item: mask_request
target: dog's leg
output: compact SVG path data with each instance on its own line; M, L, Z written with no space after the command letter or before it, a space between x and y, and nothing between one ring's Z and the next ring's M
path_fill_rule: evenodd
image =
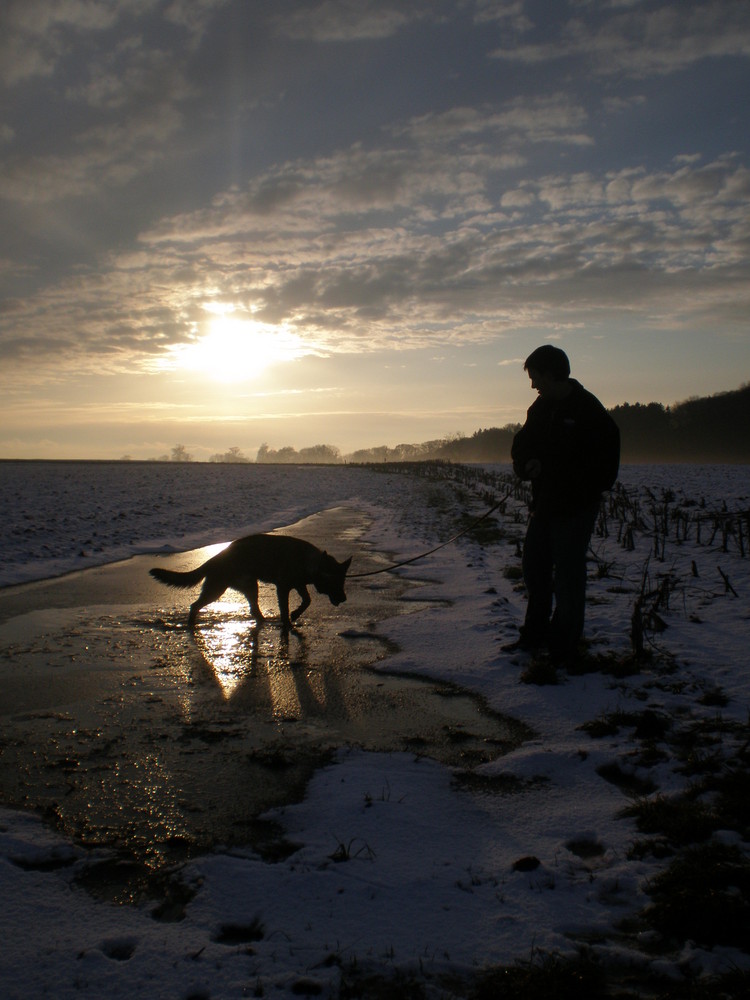
M290 616L292 621L296 621L310 605L311 601L310 595L308 590L304 585L296 589L302 600L298 608Z
M212 581L210 577L206 577L200 594L196 600L191 606L188 620L188 624L190 629L194 628L198 613L201 609L217 600L226 591L226 586L218 581Z
M278 584L276 588L279 609L283 628L288 629L291 625L291 621L289 613L289 598L290 588Z
M252 617L259 625L265 620L259 606L258 595L258 580L250 580L243 585L242 592L248 601Z

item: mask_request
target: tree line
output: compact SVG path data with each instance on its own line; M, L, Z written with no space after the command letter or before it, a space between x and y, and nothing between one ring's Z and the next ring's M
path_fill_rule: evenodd
M750 384L736 390L707 397L694 397L671 407L665 407L655 403L630 405L626 403L613 408L610 412L620 428L625 460L637 462L658 461L672 461L750 463Z
M640 463L655 462L750 463L750 384L735 390L704 397L694 397L671 406L655 403L623 403L608 410L620 429L623 462ZM509 461L513 438L521 425L513 422L500 428L480 429L468 436L459 433L427 442L365 448L344 456L334 445L320 444L298 450L289 446L274 450L265 443L261 445L254 460L246 456L236 446L209 459L213 462L253 462L264 464L305 464L377 463L440 460L461 463L504 463ZM172 449L172 461L188 461L192 458L182 444Z

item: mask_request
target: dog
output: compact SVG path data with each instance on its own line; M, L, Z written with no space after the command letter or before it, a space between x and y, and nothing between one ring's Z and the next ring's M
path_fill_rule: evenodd
M157 567L151 569L150 574L161 583L178 588L190 588L204 581L200 594L190 607L188 626L193 629L200 610L218 599L228 587L243 593L249 603L252 616L258 624L265 620L258 603L258 581L275 584L282 625L287 630L312 603L307 585L312 584L319 593L326 595L335 607L347 600L344 585L351 558L342 563L307 541L289 536L266 534L254 534L234 541L229 546L197 568L186 572L178 572ZM289 614L289 596L294 589L301 598L301 604Z

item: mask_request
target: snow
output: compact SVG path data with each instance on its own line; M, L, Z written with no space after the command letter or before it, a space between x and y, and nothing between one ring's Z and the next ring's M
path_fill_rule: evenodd
M592 653L627 654L631 612L642 581L673 580L669 605L659 611L670 627L652 639L677 667L669 683L653 668L625 678L597 672L565 677L555 686L521 682L524 659L501 650L523 618L524 592L505 567L518 564L517 544L524 531L522 500L513 496L499 519L507 538L489 546L465 538L395 572L418 583L419 609L383 622L380 629L399 649L377 667L447 680L484 697L490 707L525 723L535 734L514 751L479 769L482 775L516 781L513 794L484 794L456 784L452 770L424 757L344 748L311 779L304 801L272 812L298 850L272 864L250 850L220 849L186 863L181 878L195 890L179 922L155 921L148 905L122 906L90 897L73 879L88 860L87 849L51 832L36 815L0 809L0 981L4 997L290 997L304 992L335 997L342 966L351 961L379 971L409 970L429 978L446 971L462 974L548 952L573 956L581 940L594 941L599 957L643 966L653 960L614 929L648 903L644 885L659 867L654 858L629 859L628 848L638 836L635 822L619 815L628 799L596 770L612 762L652 778L662 795L684 787L686 780L669 761L637 765L628 730L594 741L580 726L614 711L651 708L676 719L714 717L718 709L700 703L699 694L719 687L728 698L722 717L746 726L750 704L750 677L746 668L750 551L742 555L735 540L667 541L663 561L655 556L651 532L638 529L632 552L613 534L592 539L592 549L610 573L599 578L592 563L586 633ZM0 502L4 555L0 584L8 586L147 552L182 550L288 524L320 509L347 504L369 513L368 543L391 559L406 559L452 535L462 510L476 517L488 506L486 487L355 468L3 463ZM666 488L689 511L750 509L750 473L747 467L624 467L620 482L645 514ZM750 964L750 954L728 948L702 949L687 942L680 953L658 958L661 972L679 978L686 967L709 975ZM601 846L592 857L576 853L577 841ZM222 928L245 928L247 941L221 935ZM528 856L540 861L531 871L513 867Z

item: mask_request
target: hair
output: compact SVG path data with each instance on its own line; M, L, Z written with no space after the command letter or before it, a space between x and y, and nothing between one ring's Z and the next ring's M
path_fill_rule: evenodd
M570 365L568 357L563 350L552 345L546 344L534 350L524 363L524 370L533 369L543 374L551 375L555 380L562 381L568 378L570 374Z

